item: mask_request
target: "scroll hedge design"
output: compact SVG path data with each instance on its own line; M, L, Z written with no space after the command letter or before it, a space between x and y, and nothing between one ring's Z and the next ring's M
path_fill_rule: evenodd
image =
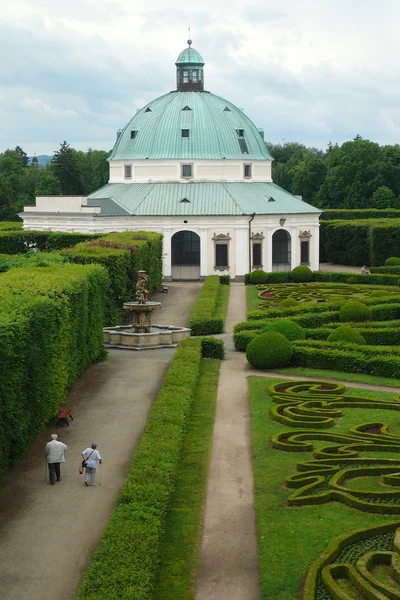
M315 381L307 382L292 381L271 385L268 392L275 403L270 412L272 419L293 427L303 426L307 428L281 432L272 437L272 447L283 451L296 452L313 452L315 442L328 442L315 449L313 459L297 463L297 473L286 476L285 483L288 488L296 490L287 498L288 506L300 506L320 504L335 501L365 512L388 514L400 514L400 437L390 433L388 426L380 422L369 422L353 426L348 433L320 431L335 425L335 419L342 416L342 408L359 408L400 411L399 397L394 397L393 401L380 401L368 398L345 396L345 387L341 384ZM358 483L364 478L380 479L379 483L367 485ZM394 457L382 457L381 453L394 453ZM362 456L362 453L380 453L376 456ZM355 486L351 480L356 480Z
M306 600L348 600L355 598L359 600L392 600L400 598L400 521L393 521L377 527L362 529L334 540L314 563L309 571L302 598Z

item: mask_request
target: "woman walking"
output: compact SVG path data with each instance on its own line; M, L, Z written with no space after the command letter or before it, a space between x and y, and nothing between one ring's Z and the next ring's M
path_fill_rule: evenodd
M86 449L82 453L82 460L83 458L82 466L85 466L85 486L95 486L95 480L96 470L98 463L102 465L102 460L100 455L97 449L97 444L92 443L91 447Z

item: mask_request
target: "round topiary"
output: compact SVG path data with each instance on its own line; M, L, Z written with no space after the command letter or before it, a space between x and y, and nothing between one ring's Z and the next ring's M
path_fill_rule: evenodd
M400 265L400 258L398 257L390 257L385 260L385 266L396 266Z
M267 332L256 336L248 345L246 351L246 357L249 363L256 369L270 369L287 366L292 356L293 352L291 343L281 334L277 332Z
M341 308L339 313L339 317L340 321L345 322L359 322L370 321L372 318L372 312L370 308L364 304L360 302L354 300L350 300L345 303Z
M288 319L281 319L270 323L261 330L261 334L272 331L280 333L290 341L301 339L305 339L305 334L303 328L295 322Z
M295 267L291 272L291 276L292 280L296 283L308 282L312 280L313 274L313 272L308 267L304 265L302 265Z
M296 306L299 304L297 300L293 298L289 297L279 303L279 308L289 308L295 306Z
M388 290L373 290L370 295L371 299L373 297L379 297L384 296L390 293Z
M268 275L265 271L260 269L256 269L250 273L250 283L254 285L261 284L263 284L267 282Z
M328 336L327 341L332 342L352 343L357 344L364 345L366 342L362 335L357 331L349 326L344 325L337 328Z

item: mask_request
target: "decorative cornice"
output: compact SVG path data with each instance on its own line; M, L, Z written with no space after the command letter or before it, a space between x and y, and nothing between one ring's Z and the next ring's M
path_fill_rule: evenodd
M264 238L263 232L259 232L261 233L256 233L252 234L251 239L256 241L263 240Z
M299 238L306 239L308 239L312 237L312 235L310 231L309 230L307 231L300 231Z
M226 234L221 233L217 235L215 232L214 235L212 239L214 241L227 241L231 240L231 238L229 234L230 233Z

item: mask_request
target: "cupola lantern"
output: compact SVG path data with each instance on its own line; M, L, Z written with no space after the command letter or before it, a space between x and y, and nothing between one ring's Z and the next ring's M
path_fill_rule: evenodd
M176 62L177 72L177 91L204 91L204 72L203 74L204 61L199 52L192 47L192 40L188 39L188 48L181 52Z

